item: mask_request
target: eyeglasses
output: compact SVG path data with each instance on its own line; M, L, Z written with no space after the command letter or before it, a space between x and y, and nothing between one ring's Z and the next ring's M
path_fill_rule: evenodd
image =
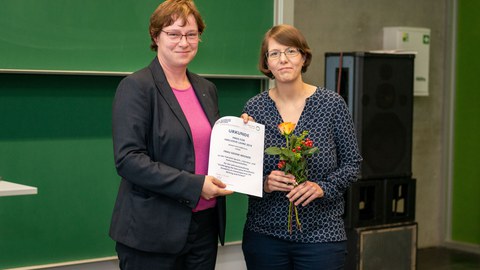
M285 51L273 50L266 53L266 57L271 60L275 60L279 59L282 53L288 58L293 57L295 57L301 53L303 52L300 49L296 48L288 47L290 48L285 49Z
M169 32L162 30L161 31L165 33L166 33L167 37L172 41L175 42L180 42L183 37L185 36L186 40L191 43L198 42L199 38L199 33L197 32L193 32L185 34L183 34L176 32Z

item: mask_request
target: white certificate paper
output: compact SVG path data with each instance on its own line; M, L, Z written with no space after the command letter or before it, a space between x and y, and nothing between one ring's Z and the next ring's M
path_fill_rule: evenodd
M227 185L226 189L241 193L262 197L263 191L263 169L264 147L264 136L265 130L264 125L253 122L244 123L242 119L238 117L227 116L217 120L212 130L208 171L208 174L219 179Z

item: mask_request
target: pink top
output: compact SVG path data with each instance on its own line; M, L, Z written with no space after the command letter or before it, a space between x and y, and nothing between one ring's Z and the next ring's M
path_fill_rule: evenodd
M195 156L195 174L207 175L208 171L208 165L211 130L211 126L204 112L191 85L190 87L184 90L172 89L176 97L189 124L192 133ZM207 200L201 197L196 207L193 211L195 212L215 207L216 203L216 199Z

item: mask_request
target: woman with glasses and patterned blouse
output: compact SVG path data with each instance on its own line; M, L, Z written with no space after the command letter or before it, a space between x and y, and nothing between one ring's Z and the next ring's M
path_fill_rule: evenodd
M243 118L251 117L257 122L265 125L265 147L283 147L286 142L285 133L279 132L279 124L290 121L294 136L301 136L303 131L308 131L308 144L291 150L294 154L304 148L318 147L319 151L307 159L307 180L299 184L293 175L283 172L288 163L279 159L279 155L265 155L264 164L264 190L263 197L250 197L242 245L244 255L248 269L286 269L343 269L346 257L346 234L342 217L344 209L343 195L349 185L356 180L361 160L351 116L342 97L330 90L305 83L302 77L312 60L312 53L302 33L291 25L278 25L270 29L265 35L261 48L259 63L260 71L276 82L274 87L255 96L245 104Z
M225 195L231 194L220 180L207 174L211 127L219 117L216 88L212 83L187 70L187 66L196 55L200 36L206 27L192 0L167 0L158 6L150 18L151 49L157 52L149 66L126 77L118 86L113 105L113 137L115 165L121 180L111 222L110 235L115 241L121 269L127 270L176 269L215 269L218 239L224 244L225 220Z

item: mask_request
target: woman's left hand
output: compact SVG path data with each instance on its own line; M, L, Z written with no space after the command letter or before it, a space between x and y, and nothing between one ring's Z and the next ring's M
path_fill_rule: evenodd
M249 122L247 121L255 122L255 120L253 119L254 118L245 113L244 113L239 117L242 118L245 124Z
M287 198L297 206L301 204L303 205L301 206L305 206L307 205L315 199L320 198L324 196L324 192L323 190L317 183L309 181L305 181L305 182L299 185L292 190L287 194Z

